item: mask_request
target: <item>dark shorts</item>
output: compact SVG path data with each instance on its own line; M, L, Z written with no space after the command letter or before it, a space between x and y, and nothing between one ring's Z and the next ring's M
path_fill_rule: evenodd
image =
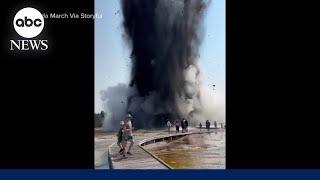
M122 136L118 136L118 138L117 142L120 143L122 140L123 139Z
M133 141L133 137L129 135L123 135L122 138L123 141Z

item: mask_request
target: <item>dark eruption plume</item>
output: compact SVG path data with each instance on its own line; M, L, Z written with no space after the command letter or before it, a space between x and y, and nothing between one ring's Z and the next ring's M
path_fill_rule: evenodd
M132 49L131 55L132 63L132 67L130 87L130 91L127 96L127 111L131 111L135 117L134 121L135 127L154 127L163 123L162 119L168 117L172 120L176 118L195 118L195 115L201 111L200 94L200 85L198 77L200 71L197 65L198 57L198 50L202 37L202 22L204 12L209 2L202 0L121 0L121 6L124 20L123 25L125 32L127 41Z
M146 113L138 109L135 113L138 119L143 119L149 114L147 122L154 118L149 116L162 115L167 115L173 118L185 118L201 108L199 98L199 88L198 79L191 82L186 78L188 69L193 68L196 79L200 71L197 66L198 54L198 48L201 41L201 27L204 11L208 3L202 0L122 0L121 3L124 20L123 24L128 42L130 43L132 50L131 56L132 60L132 74L130 86L136 89L138 93L129 97L128 106L128 110L133 109L130 107L138 105L133 102L135 97L152 98L152 102L148 103L152 110ZM196 100L197 102L194 106L191 111L186 113L181 107L181 103L191 103L187 100ZM137 123L143 126L147 123ZM158 123L153 122L153 125Z

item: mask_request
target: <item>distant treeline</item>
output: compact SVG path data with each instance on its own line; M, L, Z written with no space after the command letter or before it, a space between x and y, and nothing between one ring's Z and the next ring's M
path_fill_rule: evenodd
M105 112L103 111L99 112L101 113L95 113L94 115L95 127L102 127L103 120L105 116Z

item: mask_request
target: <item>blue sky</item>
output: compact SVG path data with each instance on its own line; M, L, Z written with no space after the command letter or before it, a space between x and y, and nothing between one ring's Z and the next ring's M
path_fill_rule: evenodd
M95 12L101 14L103 18L95 20L95 112L100 112L102 109L102 103L100 99L100 92L111 86L117 85L119 83L128 83L130 75L130 63L129 54L131 50L126 44L122 38L123 30L121 26L122 18L120 6L119 0L95 0ZM210 5L207 10L204 21L204 38L201 46L200 47L200 64L202 79L203 83L211 88L214 83L215 85L215 89L220 92L225 92L225 0L212 0Z

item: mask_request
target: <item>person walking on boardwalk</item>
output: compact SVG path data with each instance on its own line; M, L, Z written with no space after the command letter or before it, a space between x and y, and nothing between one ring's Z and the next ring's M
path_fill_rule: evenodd
M175 123L176 129L176 133L179 133L180 125L180 124L178 120L176 120Z
M188 132L188 122L185 118L184 120L185 132Z
M218 122L214 121L214 128L217 129L218 127L217 128L217 123Z
M210 127L210 123L209 120L206 120L206 128L209 132Z
M183 132L184 134L184 128L185 130L184 123L184 119L182 119L180 123L181 123L182 134Z
M168 118L167 121L167 125L169 135L170 133L170 129L172 125L170 121L169 120Z
M199 127L201 132L202 127L202 123L200 122Z
M118 132L117 135L117 144L119 147L120 148L119 153L122 154L124 150L123 146L122 145L123 134L124 126L124 121L121 121L120 123L120 127Z
M123 134L123 142L122 140L123 144L122 145L124 150L123 153L123 157L126 157L126 154L132 155L132 153L130 151L134 143L132 133L133 128L132 125L131 119L132 117L130 113L127 113L126 117L125 118L125 122ZM126 149L126 145L129 140L130 144L129 147L127 151L124 149Z

